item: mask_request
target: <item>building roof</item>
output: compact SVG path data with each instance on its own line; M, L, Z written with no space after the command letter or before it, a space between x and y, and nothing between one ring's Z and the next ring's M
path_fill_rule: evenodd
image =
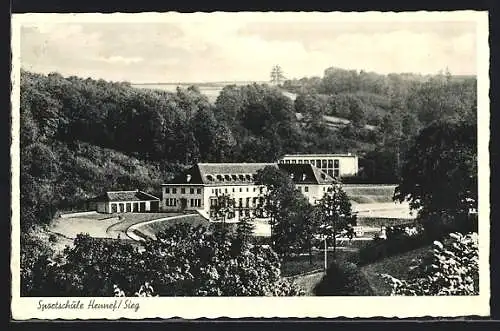
M284 155L281 159L291 157L356 157L358 156L351 153L346 153L332 154L328 154L324 153L326 154L288 154Z
M319 184L330 183L335 180L319 169L310 164L287 164L265 163L199 163L182 172L167 184L200 185L246 185L254 183L254 175L260 170L267 166L277 167L282 170L293 176L293 179L296 184Z
M274 163L199 163L181 173L167 184L175 184L212 185L229 185L248 184L254 182L254 176L258 170L262 169L267 166L278 166Z
M159 198L144 192L137 190L132 191L109 191L91 200L94 201L116 202L123 201L153 201L160 200Z
M278 168L286 172L291 176L294 183L297 184L331 184L332 182L336 182L336 180L318 168L310 164L305 163L303 164L278 164Z

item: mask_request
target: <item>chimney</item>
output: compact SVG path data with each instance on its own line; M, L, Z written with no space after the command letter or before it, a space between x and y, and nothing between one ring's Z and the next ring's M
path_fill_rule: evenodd
M189 174L187 174L186 177L186 182L188 182L189 183L191 179L192 176Z

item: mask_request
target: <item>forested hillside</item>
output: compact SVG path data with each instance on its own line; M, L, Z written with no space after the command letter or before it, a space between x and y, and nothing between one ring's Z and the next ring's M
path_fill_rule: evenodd
M21 201L22 225L49 221L56 209L78 208L82 201L105 190L138 188L154 193L159 190L159 186L181 167L196 162L272 162L285 153L329 153L354 152L361 156L362 175L365 179L382 182L396 182L399 169L399 159L415 134L436 119L451 118L476 121L476 78L458 78L447 75L429 77L400 75L385 76L334 69L327 69L323 78L307 78L285 82L280 88L267 85L225 86L213 105L195 86L173 92L133 88L129 84L71 77L65 78L58 74L43 75L21 71ZM324 121L323 114L349 118L352 124L339 128L330 127ZM283 89L299 94L295 102L283 94ZM365 123L377 126L375 130L366 129ZM296 112L303 113L303 119L297 121Z

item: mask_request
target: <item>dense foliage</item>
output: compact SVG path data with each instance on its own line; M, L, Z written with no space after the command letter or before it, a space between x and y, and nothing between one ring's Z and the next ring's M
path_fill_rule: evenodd
M424 218L437 214L441 218L445 215L454 216L467 215L470 210L476 210L478 198L477 163L477 131L475 123L442 121L434 123L421 131L407 154L402 171L401 181L396 190L395 198L400 201L409 200L411 208L419 211L419 217Z
M302 193L296 187L292 180L287 173L275 167L267 166L255 174L255 181L257 185L264 185L266 189L263 193L266 202L263 207L264 211L269 218L269 223L271 227L271 235L272 247L281 257L286 258L289 254L302 248L303 236L307 234L303 231L308 222L310 210L310 205Z
M354 263L344 262L339 263L335 261L329 265L326 274L318 284L317 283L314 289L314 294L318 296L370 296L374 294L372 289L366 278L358 267Z
M97 239L86 235L80 235L75 239L73 247L67 247L61 255L51 261L42 255L37 261L40 267L34 271L38 274L30 277L31 281L27 295L44 296L111 296L122 293L129 296L146 291L145 286L154 286L154 295L165 296L255 296L298 295L302 293L300 289L280 277L280 265L278 257L271 249L258 246L235 244L236 238L208 231L203 227L194 227L184 224L179 224L157 234L157 240L149 240L138 247L118 241Z
M356 215L352 213L352 208L351 203L346 193L342 188L340 184L332 184L322 198L315 207L319 210L316 215L321 219L317 228L318 234L322 235L329 242L333 245L334 254L336 251L336 246L337 238L342 237L347 237L351 239L355 236L354 227L356 224Z
M383 277L393 286L392 295L475 295L479 294L479 269L478 240L477 233L463 235L459 233L451 233L447 239L443 242L436 241L432 252L411 267L410 278L406 280L400 280L384 273Z

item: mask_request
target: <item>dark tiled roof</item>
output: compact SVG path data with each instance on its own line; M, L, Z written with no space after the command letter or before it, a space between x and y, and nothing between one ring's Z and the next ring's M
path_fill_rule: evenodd
M199 163L184 171L167 184L204 184L211 185L209 184L225 185L246 184L253 183L254 179L253 177L257 172L259 170L267 166L278 166L274 163Z
M286 172L291 176L293 176L293 182L296 184L329 184L336 181L335 179L328 175L326 173L312 165L307 163L305 164L278 164L278 168Z
M267 166L277 167L291 175L293 173L293 179L296 184L327 184L336 181L319 169L309 164L287 164L265 163L199 163L184 171L167 184L220 185L231 185L250 184L254 182L254 175L260 170Z
M112 201L110 202L119 201L149 201L158 200L160 199L150 194L140 191L136 190L134 191L113 191L107 192L93 199L93 201Z

